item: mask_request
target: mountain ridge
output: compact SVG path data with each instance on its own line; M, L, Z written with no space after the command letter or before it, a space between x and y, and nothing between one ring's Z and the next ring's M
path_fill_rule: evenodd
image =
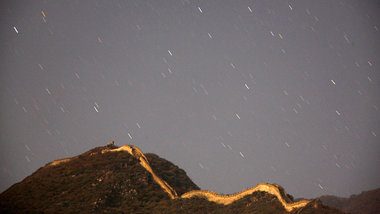
M97 147L77 156L55 160L42 167L19 183L13 185L8 189L0 194L0 213L7 213L136 213L247 213L258 212L285 213L292 212L313 213L313 210L322 210L328 213L341 213L338 211L324 206L317 200L307 200L295 202L289 197L281 186L274 184L261 184L232 195L222 195L206 190L202 190L187 177L186 172L170 162L154 154L145 154L135 146L125 145L117 148L112 141L107 146Z
M245 196L257 191L263 191L276 196L281 203L287 211L291 211L297 208L302 208L312 201L310 200L302 200L297 202L293 202L286 198L286 194L282 195L278 185L274 185L265 183L261 183L254 187L243 190L238 193L233 194L229 195L222 195L211 191L205 190L194 190L183 194L179 198L204 197L209 201L221 204L226 205L230 204L244 197ZM102 153L107 152L118 152L123 151L127 152L133 156L140 160L140 164L150 173L151 173L154 179L169 195L171 199L177 199L178 195L174 189L167 183L156 175L153 171L149 164L148 160L140 149L134 146L126 145L115 149L107 149L102 151Z
M339 197L330 195L325 195L318 198L325 204L331 207L333 207L348 213L363 214L380 213L380 188L368 191L364 191L359 194L355 194L348 197L347 198L343 197Z

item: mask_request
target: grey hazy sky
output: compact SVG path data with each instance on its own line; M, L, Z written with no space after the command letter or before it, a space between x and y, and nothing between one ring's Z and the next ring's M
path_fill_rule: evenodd
M152 0L128 1L11 1L1 2L0 21L1 30L0 85L1 110L0 121L0 191L4 190L52 160L76 155L115 139L117 145L132 144L147 152L153 152L185 169L192 180L202 188L222 193L233 193L262 182L278 183L296 197L314 197L326 194L345 196L380 186L380 113L379 84L380 44L379 1L300 1L232 1Z

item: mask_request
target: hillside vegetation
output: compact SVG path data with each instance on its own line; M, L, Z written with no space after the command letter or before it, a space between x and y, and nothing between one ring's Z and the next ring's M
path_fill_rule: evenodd
M126 145L119 148L110 144L102 147L98 147L75 157L62 159L52 162L39 169L34 173L0 194L0 213L288 213L285 204L298 204L302 202L294 202L286 196L285 192L281 187L268 184L261 184L257 186L269 185L271 189L275 189L279 192L274 194L267 190L258 188L253 191L231 195L235 198L227 203L220 203L213 201L208 197L198 193L206 192L218 197L230 197L202 190L190 180L186 172L170 162L154 154L144 154L136 147ZM300 206L296 206L292 212L303 213L340 213L340 211L323 206L318 200L305 203Z

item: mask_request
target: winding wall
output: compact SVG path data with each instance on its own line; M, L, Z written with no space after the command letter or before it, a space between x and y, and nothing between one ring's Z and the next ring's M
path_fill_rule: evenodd
M205 190L196 190L185 193L180 197L182 198L201 197L213 202L220 204L227 205L257 191L261 191L266 192L273 195L277 198L287 211L292 211L292 210L306 206L310 201L308 200L304 200L296 202L287 202L285 196L282 195L278 186L272 184L262 183L254 187L250 188L242 191L238 193L229 195L224 195L218 194L214 192Z
M274 195L280 202L287 211L291 211L295 209L303 207L312 201L308 200L303 200L296 202L292 202L287 198L286 194L279 186L275 184L262 183L254 187L247 189L235 194L228 195L224 195L218 194L214 192L206 190L196 190L185 193L180 197L181 198L201 197L213 202L220 204L227 205L257 191L262 191ZM154 179L169 195L173 199L179 198L178 196L175 190L171 186L161 179L155 174L150 166L148 161L144 154L137 147L125 145L116 149L107 150L103 150L102 153L110 151L113 152L122 151L126 151L133 156L140 160L140 164L150 173Z
M161 187L161 188L165 190L171 198L172 199L178 198L178 196L175 190L168 184L163 180L156 175L150 166L148 160L145 155L141 152L141 150L136 147L127 145L114 149L107 150L109 149L107 149L102 151L102 153L107 152L111 152L126 151L140 161L140 165L144 167L152 176L156 183L158 183Z
M102 153L109 152L114 152L125 151L132 155L140 161L140 165L146 169L152 176L155 182L159 184L162 189L167 192L171 199L184 198L200 197L219 204L228 205L252 193L258 191L262 191L274 195L280 202L286 210L290 212L295 209L301 208L305 206L312 201L308 200L303 200L296 202L291 202L287 197L285 192L282 188L275 184L262 183L254 187L247 189L235 194L227 195L218 194L214 192L206 190L195 190L185 193L179 197L174 189L167 183L156 175L152 169L145 155L136 147L128 145L123 146L115 149L108 149L102 150ZM56 160L49 164L49 166L52 166L72 160L72 158L65 158L67 159Z

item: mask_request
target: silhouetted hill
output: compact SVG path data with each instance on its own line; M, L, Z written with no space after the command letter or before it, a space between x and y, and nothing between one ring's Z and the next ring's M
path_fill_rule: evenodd
M344 198L333 196L323 196L319 199L325 204L329 206L334 207L348 213L357 214L369 214L380 213L380 188L374 190L362 192L361 194L357 195L353 195L348 198Z
M186 174L186 172L170 162L154 154L144 154L136 147L126 145L119 148L110 144L103 147L98 147L75 157L58 160L45 165L19 183L15 184L0 194L0 213L288 213L286 210L299 213L342 213L337 210L321 205L318 200L294 202L286 196L285 190L278 185L262 184L232 195L220 195L216 193L199 189Z

